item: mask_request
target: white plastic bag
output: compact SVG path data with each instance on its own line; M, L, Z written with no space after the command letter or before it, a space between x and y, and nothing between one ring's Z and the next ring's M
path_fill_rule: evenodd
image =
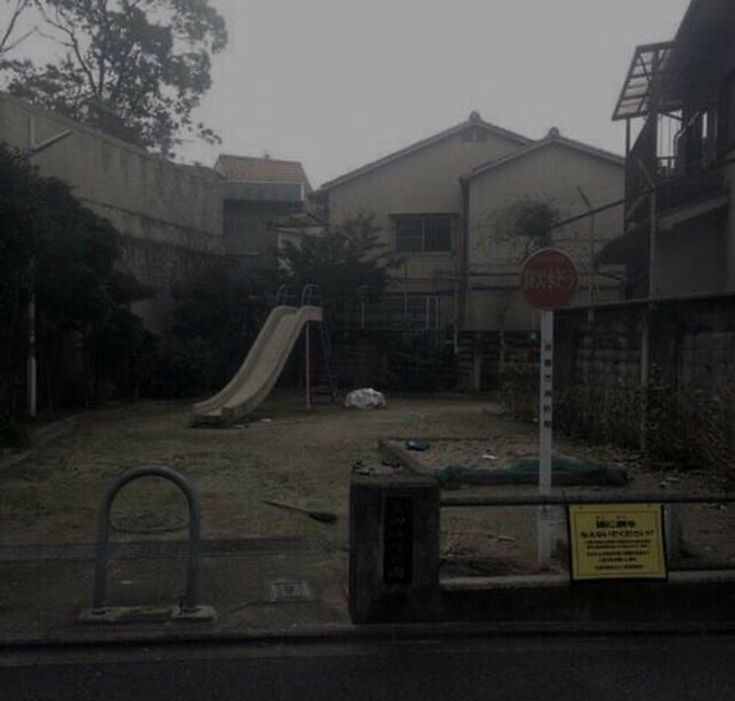
M345 400L345 408L372 409L385 406L386 402L385 397L382 393L371 388L362 388L349 392Z

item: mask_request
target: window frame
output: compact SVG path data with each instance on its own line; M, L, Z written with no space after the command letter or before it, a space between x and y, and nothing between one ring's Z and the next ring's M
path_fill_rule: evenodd
M459 217L458 213L448 212L424 213L392 214L394 246L395 253L402 256L442 256L453 255L455 251L455 243ZM447 249L437 250L427 250L427 222L447 220L449 225L449 245ZM421 250L401 250L399 246L399 224L410 222L420 222L421 228L420 234L421 240Z

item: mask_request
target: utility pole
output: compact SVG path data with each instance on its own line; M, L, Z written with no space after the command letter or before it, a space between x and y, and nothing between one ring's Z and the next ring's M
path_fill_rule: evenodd
M34 258L29 265L30 293L27 309L28 331L27 382L27 395L29 416L34 419L37 415L37 368L36 345L36 295L35 291L36 269L36 263ZM28 115L28 141L26 150L28 162L32 163L35 156L74 133L69 130L63 131L40 143L36 143L35 126L35 119L34 115Z
M591 309L595 301L595 288L597 283L596 276L595 247L596 249L595 217L593 208L591 202L581 187L577 187L580 196L588 210L590 221L589 254L590 260L590 265L588 282L589 286L588 293L589 305Z
M657 294L656 277L656 264L657 204L657 196L656 183L652 174L648 172L643 162L639 159L638 164L648 183L650 190L649 269L648 278L648 303L642 320L641 337L640 383L643 393L640 427L640 447L642 452L646 453L648 449L648 390L650 375L651 343L651 311L653 307L653 300Z

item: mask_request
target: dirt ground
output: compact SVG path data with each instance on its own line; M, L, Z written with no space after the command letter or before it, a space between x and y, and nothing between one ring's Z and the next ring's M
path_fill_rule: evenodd
M530 573L536 571L536 509L532 507L494 508L455 508L442 510L444 573L453 575ZM391 440L390 445L403 451L418 471L428 474L449 466L492 472L514 467L522 460L537 457L536 428L495 417L483 439L434 438L426 451L410 450L406 440ZM643 464L638 454L602 446L593 447L557 438L554 452L555 458L601 464L625 470L630 480L627 486L562 486L559 490L572 495L584 494L603 497L633 493L657 496L672 492L690 494L721 493L727 489L722 481L702 473L661 472ZM673 506L673 527L667 534L673 540L669 552L670 569L729 567L735 566L735 510L719 504L699 503ZM560 571L567 569L567 525L563 508L556 506L553 510L553 528L560 544L553 556L552 568ZM530 485L504 486L474 486L448 492L454 495L530 495L537 493L537 487Z
M347 410L324 400L311 413L304 408L303 396L291 393L269 397L250 423L230 429L189 428L190 402L158 402L116 406L81 415L58 437L33 451L25 460L11 464L0 462L0 544L93 542L97 508L106 489L123 471L145 464L165 464L183 473L196 486L202 505L202 534L204 538L232 538L303 533L324 536L330 543L346 543L349 477L353 463L378 461L377 442L380 437L417 433L481 436L488 430L483 401L461 400L389 399L389 408L373 411ZM142 480L127 487L120 495L113 511L113 521L127 531L151 527L158 530L157 537L181 538L185 516L184 503L175 488L159 480ZM262 503L265 498L334 511L339 517L337 524L329 526Z
M372 411L349 410L325 402L308 412L300 395L290 393L271 396L250 423L230 429L189 428L190 402L163 402L122 405L87 413L68 423L60 435L31 451L24 460L0 460L0 545L84 543L94 542L97 507L108 486L125 470L145 464L165 464L183 473L198 490L202 506L202 537L207 539L302 535L319 538L334 554L346 552L349 480L352 467L358 460L368 464L381 462L376 441L390 437L461 438L467 441L454 444L465 454L440 456L434 459L487 461L482 454L525 456L535 454L535 427L504 420L491 400L453 396L429 399L388 397L388 408ZM533 509L446 509L442 514L443 548L447 571L482 573L525 571L531 568L535 519ZM183 499L174 487L159 480L141 480L122 491L113 512L114 538L140 540L147 529L154 538L183 539L186 516ZM635 478L630 489L650 492L655 490L720 491L721 486L702 475L663 475L640 466L633 456L603 448L591 448L559 439L555 448L566 454L627 466ZM726 560L735 561L735 519L730 511L711 505L687 507L687 530ZM301 515L265 504L265 498L333 512L339 517L335 524L320 523Z

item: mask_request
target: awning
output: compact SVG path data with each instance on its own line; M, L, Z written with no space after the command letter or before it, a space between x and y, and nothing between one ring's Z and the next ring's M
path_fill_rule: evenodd
M654 89L663 91L672 62L675 43L670 41L638 46L635 51L626 79L613 115L613 120L622 120L648 115ZM659 108L663 106L662 101L665 95L661 94L656 97ZM676 109L677 105L673 104L673 100L669 100L669 104L664 105L669 109Z

